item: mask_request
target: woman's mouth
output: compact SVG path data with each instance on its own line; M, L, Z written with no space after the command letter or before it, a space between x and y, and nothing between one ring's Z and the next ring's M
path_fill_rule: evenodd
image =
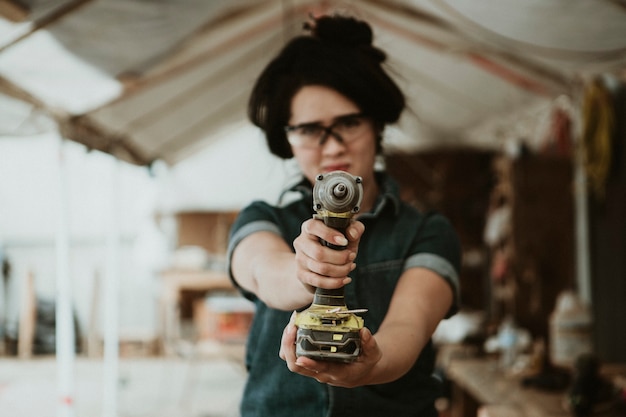
M348 165L350 164L337 164L333 165L330 165L323 167L323 171L325 172L338 171L348 171L350 166Z

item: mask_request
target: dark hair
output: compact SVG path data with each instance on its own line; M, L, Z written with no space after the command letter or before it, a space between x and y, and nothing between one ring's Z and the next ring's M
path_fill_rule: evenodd
M363 113L372 119L376 128L381 132L385 125L398 121L405 105L405 99L403 93L382 67L387 54L372 45L373 33L369 24L351 17L341 16L324 16L314 20L312 24L304 27L311 31L311 35L303 35L293 38L268 65L260 75L252 91L248 105L248 116L252 123L264 131L270 151L277 156L285 159L293 156L284 128L291 116L291 102L294 95L303 87L309 85L322 85L333 89L353 101ZM381 138L379 136L377 144L379 152Z

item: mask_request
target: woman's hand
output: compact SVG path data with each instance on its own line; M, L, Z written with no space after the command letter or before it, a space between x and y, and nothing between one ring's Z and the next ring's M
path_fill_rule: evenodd
M301 233L293 242L295 250L296 272L299 280L312 291L317 287L329 289L339 288L347 284L352 280L347 276L355 267L354 261L358 252L358 245L365 228L361 222L357 221L352 222L347 229L345 236L337 230L325 225L323 221L313 219L309 219L302 224ZM322 245L320 239L339 246L347 246L345 250L336 250Z
M342 363L327 361L318 361L304 357L296 358L296 344L297 328L294 323L295 317L295 311L283 332L279 356L286 362L288 368L293 372L316 379L318 382L341 387L350 388L369 384L369 379L375 366L382 359L382 352L375 338L367 328L360 329L361 345L361 353L354 363Z

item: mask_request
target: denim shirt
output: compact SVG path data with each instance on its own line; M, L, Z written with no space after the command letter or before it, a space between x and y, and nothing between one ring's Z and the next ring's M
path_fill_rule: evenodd
M241 289L242 294L256 303L256 314L247 340L246 365L249 373L240 409L241 417L320 417L417 416L424 417L437 416L433 401L441 394L440 382L432 376L435 358L432 341L424 348L415 364L404 376L390 383L348 389L321 384L314 379L291 372L278 355L282 332L292 312L269 308L253 294ZM436 272L451 285L456 299L447 316L453 315L458 307L460 255L460 247L458 238L448 220L439 214L425 215L400 200L397 184L385 174L378 172L377 177L381 192L372 212L360 214L359 219L365 226L365 232L361 239L355 269L351 274L352 282L345 287L345 295L348 308L368 308L367 312L361 315L372 333L376 333L387 312L397 281L405 270L412 267L426 267ZM241 212L231 230L228 260L235 246L245 237L257 231L268 231L281 235L290 246L300 232L301 224L313 215L311 188L304 182L292 190L301 191L301 198L281 207L276 207L260 201L254 202Z

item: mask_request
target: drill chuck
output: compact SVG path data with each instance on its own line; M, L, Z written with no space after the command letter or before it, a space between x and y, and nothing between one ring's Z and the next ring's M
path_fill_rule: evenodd
M316 182L313 189L313 207L316 212L314 217L323 221L328 226L336 229L344 233L352 218L355 214L359 212L363 196L362 179L342 171L335 171L325 174L319 174L316 178ZM322 242L327 246L337 249L341 248L326 242Z
M331 215L335 217L341 217L350 218L359 211L363 196L362 179L359 177L355 177L342 171L334 171L324 175L321 174L317 176L313 191L313 206L318 215L323 218L324 215Z

